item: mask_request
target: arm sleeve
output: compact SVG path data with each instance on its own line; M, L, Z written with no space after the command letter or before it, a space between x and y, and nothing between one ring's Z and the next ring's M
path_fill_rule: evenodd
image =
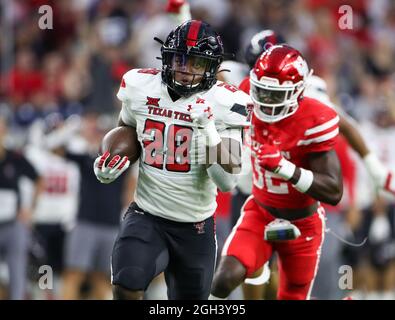
M25 157L21 157L19 160L20 170L21 174L26 177L33 181L36 181L39 177L39 176L36 170L33 166Z

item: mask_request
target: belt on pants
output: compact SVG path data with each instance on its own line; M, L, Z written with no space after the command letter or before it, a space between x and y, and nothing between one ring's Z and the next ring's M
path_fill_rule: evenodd
M306 218L312 215L317 211L318 207L318 203L316 202L311 205L307 207L298 209L276 208L265 205L261 202L255 199L253 200L260 206L268 211L274 217L279 219L290 220L290 221L295 220Z

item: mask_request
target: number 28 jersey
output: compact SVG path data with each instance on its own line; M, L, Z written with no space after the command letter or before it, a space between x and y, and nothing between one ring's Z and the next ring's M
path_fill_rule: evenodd
M139 175L135 198L136 203L143 209L155 215L171 220L183 222L198 222L210 217L215 211L217 205L216 201L217 187L209 177L204 164L205 148L202 142L203 138L195 127L190 116L192 110L205 109L210 107L214 116L216 128L221 137L229 137L241 141L243 127L248 126L246 105L251 103L248 95L234 87L219 81L209 90L184 98L173 101L169 95L167 87L162 81L160 71L156 69L132 69L124 75L117 97L122 101L121 119L126 124L135 127L142 150L139 162Z
M265 144L270 135L275 143L285 158L301 168L310 169L308 161L309 154L323 152L331 150L335 145L339 130L338 126L339 118L335 110L312 98L304 97L299 103L299 107L295 114L277 122L271 124L260 121L253 115L252 119L251 138L251 148L253 171L253 195L260 202L268 206L279 208L303 208L313 204L316 200L306 194L300 192L293 187L293 185L272 172L265 170L259 166L254 155L254 150L258 150L260 144Z

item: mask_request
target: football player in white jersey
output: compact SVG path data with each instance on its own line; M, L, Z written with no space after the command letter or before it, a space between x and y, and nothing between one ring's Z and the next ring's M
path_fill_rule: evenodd
M141 299L152 279L164 270L169 299L208 299L216 260L215 227L213 217L216 207L216 190L229 191L234 187L241 168L240 154L243 128L248 125L246 107L251 102L248 95L225 83L215 80L224 53L221 38L209 25L201 21L192 20L184 23L171 32L161 47L162 69L134 69L124 75L117 97L122 101L119 125L135 127L142 151L139 161L139 176L135 199L124 216L119 235L115 243L112 256L112 278L114 297L118 299ZM110 155L106 152L95 161L94 168L97 178L103 183L110 183L129 165L127 159L110 160Z

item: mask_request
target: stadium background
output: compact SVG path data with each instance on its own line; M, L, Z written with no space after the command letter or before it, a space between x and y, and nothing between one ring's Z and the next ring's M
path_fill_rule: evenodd
M153 40L154 35L163 39L175 25L175 20L164 11L166 0L135 0L131 1L111 0L1 0L1 22L0 117L8 123L8 132L5 143L8 148L20 150L29 156L29 146L39 147L40 131L44 134L65 124L75 129L66 147L77 153L91 152L104 132L115 125L120 106L115 96L123 73L134 67L160 67L159 46ZM390 0L272 0L189 0L193 17L211 23L221 35L227 52L234 52L238 61L243 61L244 50L253 34L260 30L270 28L283 35L289 44L299 49L305 56L315 73L326 80L331 99L356 120L370 147L389 168L395 169L395 153L393 149L395 136L395 2ZM337 282L342 273L334 274L335 290L328 298L336 299L351 295L358 299L395 299L395 239L394 198L381 194L377 195L361 162L347 145L340 152L347 172L346 193L339 207L327 209L328 214L337 216L336 234L354 243L359 243L368 236L367 243L359 247L347 245L328 231L327 238L340 247L333 259L322 259L321 266L338 260L340 265L351 265L353 273L353 289L342 291ZM73 189L68 198L68 206L57 204L67 211L63 217L51 218L33 216L33 224L24 221L29 241L26 299L65 299L64 280L65 266L60 263L55 273L53 290L41 290L38 285L40 275L37 268L46 262L42 241L34 228L36 224L60 224L62 229L54 239L64 246L76 220L78 203L78 186L83 176L71 159L67 160L73 181L68 187ZM109 287L92 277L89 269L89 276L81 282L80 298L111 298ZM217 213L221 239L229 232L230 194L222 194L219 199L221 203ZM136 177L135 170L131 170L124 187L126 197L121 196L119 190L112 190L107 197L118 197L120 205L125 206L130 200ZM49 4L53 10L53 30L40 30L38 23L40 16L38 7ZM344 30L339 29L339 6L349 4L352 9L353 29ZM0 251L0 298L6 298L10 276ZM163 287L159 278L149 298L163 298ZM22 181L24 205L29 207L29 183ZM239 289L232 297L241 298ZM318 278L315 286L321 286Z

